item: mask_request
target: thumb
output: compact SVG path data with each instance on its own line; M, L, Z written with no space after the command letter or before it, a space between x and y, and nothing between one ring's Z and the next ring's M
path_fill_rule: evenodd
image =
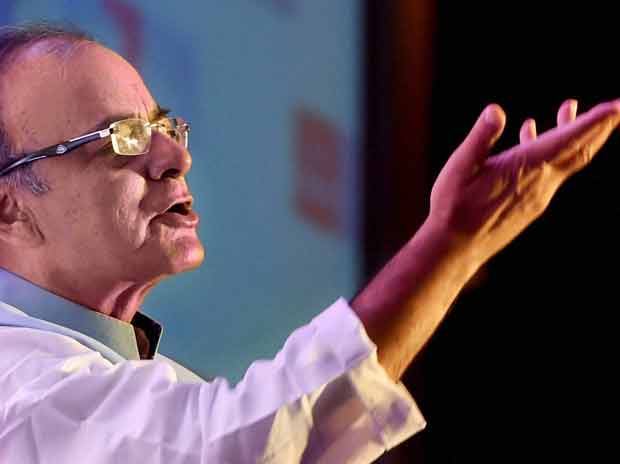
M465 139L452 155L449 160L446 167L456 176L469 177L488 156L491 149L504 130L506 119L505 113L499 105L495 104L490 104L484 110Z

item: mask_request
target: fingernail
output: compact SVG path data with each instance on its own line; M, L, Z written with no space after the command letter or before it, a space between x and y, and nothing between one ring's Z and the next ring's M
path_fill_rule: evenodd
M569 107L570 113L573 118L576 117L577 110L577 106L578 104L577 100L570 100L569 105Z
M501 123L498 109L497 105L490 105L485 111L484 116L485 122L490 125L494 127L498 127Z

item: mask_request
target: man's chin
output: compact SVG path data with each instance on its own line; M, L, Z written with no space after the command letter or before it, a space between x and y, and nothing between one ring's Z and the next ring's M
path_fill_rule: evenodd
M204 262L205 252L203 245L197 237L185 237L176 241L174 248L169 251L168 257L170 268L170 274L176 274L192 270L197 268Z
M148 280L153 279L158 280L166 277L195 269L201 265L204 260L205 253L203 245L195 232L175 236L165 239L160 237L156 240L149 240L141 247L140 252L141 257L136 262L137 268L136 270L143 278Z
M166 248L160 245L156 248L150 247L149 252L149 256L141 262L142 273L148 278L154 278L170 276L198 268L204 260L205 252L201 242L196 236L186 236L175 239L172 243L168 242Z

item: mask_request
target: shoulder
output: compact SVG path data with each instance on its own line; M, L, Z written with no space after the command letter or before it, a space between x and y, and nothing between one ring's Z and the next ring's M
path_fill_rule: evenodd
M2 350L0 350L0 367L4 359L36 354L40 356L71 356L92 351L74 339L68 336L48 331L33 328L23 327L0 326L0 346L2 346Z
M28 383L39 380L48 373L53 372L61 377L82 368L90 370L101 370L110 368L111 364L98 353L81 344L70 337L60 334L36 329L21 327L10 327L2 326L0 330L0 391L0 397L5 397L15 392Z

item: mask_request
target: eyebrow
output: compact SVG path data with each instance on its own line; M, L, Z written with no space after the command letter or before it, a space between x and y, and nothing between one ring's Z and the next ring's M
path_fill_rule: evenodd
M119 113L107 117L94 126L89 132L93 132L102 130L108 128L111 123L118 121L125 119L140 118L134 114L123 113ZM168 115L171 111L169 108L161 107L158 103L155 108L149 112L148 120L151 122L156 121Z

